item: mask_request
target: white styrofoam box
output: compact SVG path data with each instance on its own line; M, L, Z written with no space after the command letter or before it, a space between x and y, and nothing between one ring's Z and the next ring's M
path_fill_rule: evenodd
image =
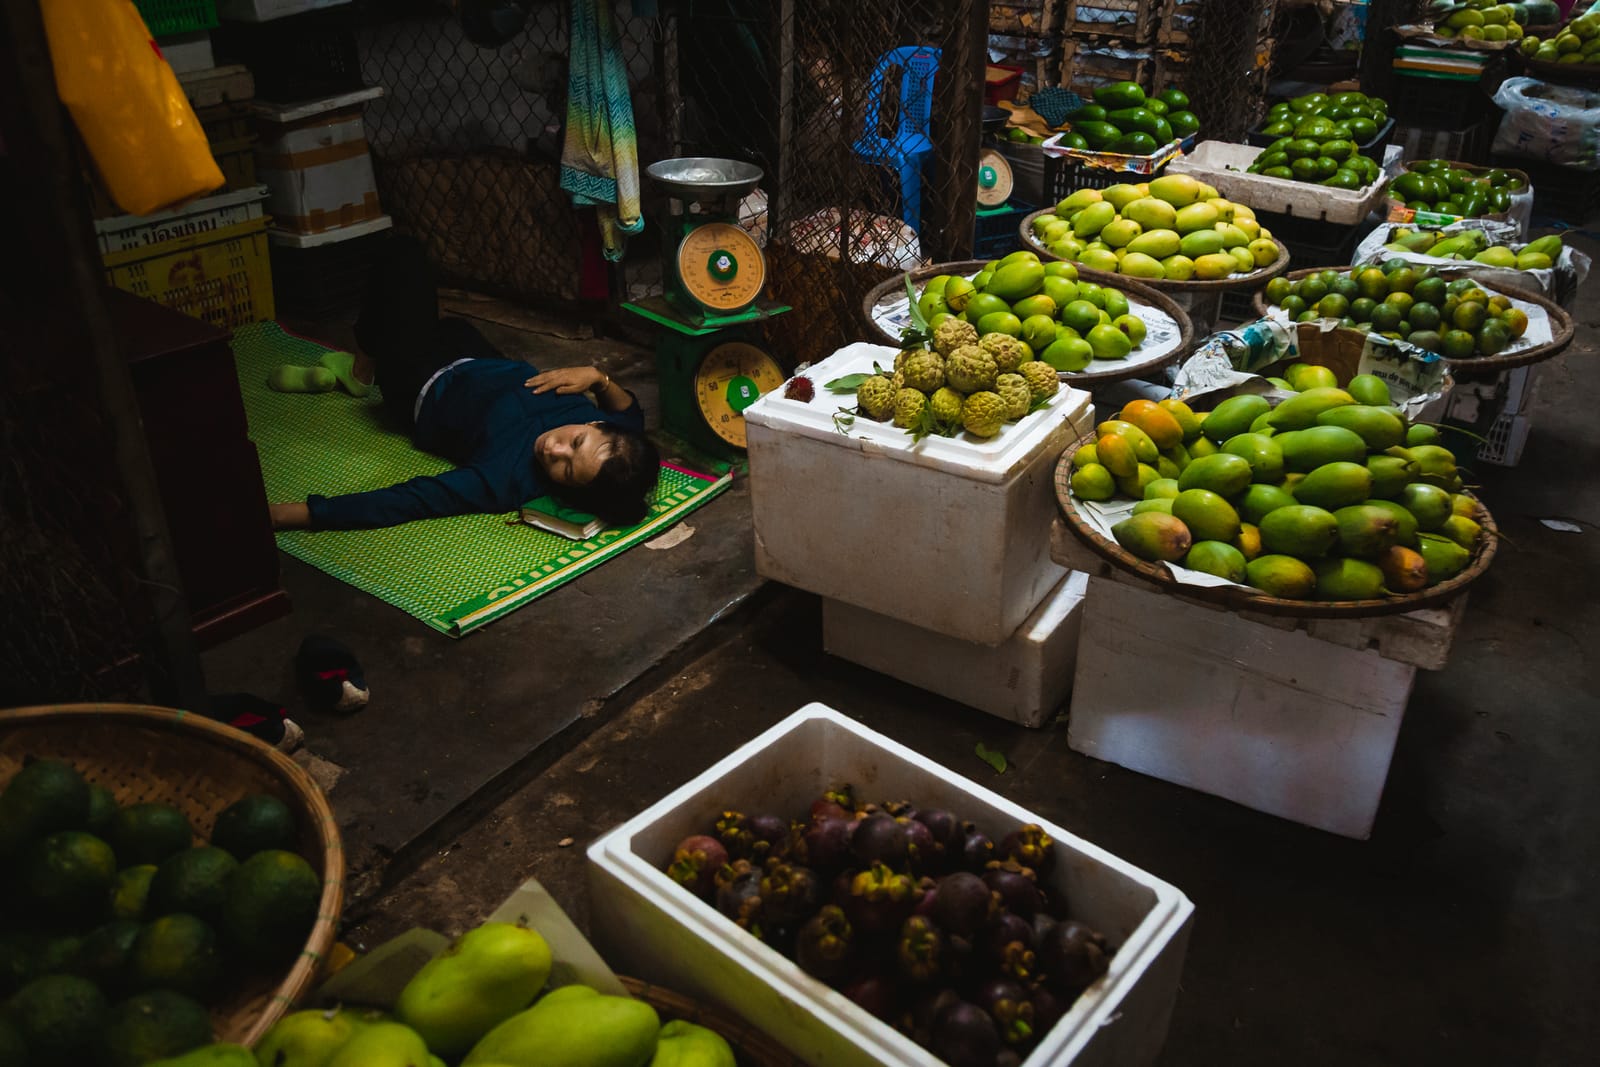
M219 230L262 217L269 190L261 186L196 199L178 207L146 216L124 215L94 220L101 253L106 254L153 246L177 238Z
M1153 1062L1165 1039L1177 993L1194 907L1180 891L1088 842L823 705L810 703L647 809L595 841L587 850L592 913L606 918L592 932L607 960L633 974L732 1010L814 1067L924 1066L936 1062L927 1051L755 939L662 872L679 840L706 829L727 808L801 812L822 792L847 781L864 796L909 798L920 805L947 808L986 827L1038 823L1055 839L1059 856L1051 880L1070 903L1072 917L1102 932L1116 949L1108 974L1084 993L1025 1062L1025 1067L1072 1064L1128 1067Z
M304 234L278 229L269 225L267 232L269 240L272 244L297 248L311 248L338 243L393 228L392 217L385 214L373 219L313 234Z
M258 102L254 109L262 118L255 150L258 176L271 191L268 209L277 228L302 233L319 233L376 219L381 215L375 175L359 105L382 94L380 89L373 88L287 106Z
M1056 509L1052 473L1058 456L1093 424L1090 394L1064 385L1046 406L988 440L930 436L916 443L906 431L859 417L842 433L833 423L835 412L854 407L854 396L833 394L823 388L829 380L893 363L894 348L860 342L843 348L806 372L818 386L815 399L807 404L769 391L745 411L758 571L764 577L966 641L995 646L1010 636L1065 572L1049 559L1049 524Z
M333 7L351 2L351 0L217 0L216 6L219 15L225 18L250 22L263 22L312 10Z
M1291 214L1304 219L1353 224L1364 220L1382 199L1387 176L1360 190L1347 190L1247 173L1246 169L1262 151L1261 147L1205 140L1191 153L1177 158L1168 164L1167 172L1188 174L1216 188L1225 198L1245 204L1257 211Z
M963 641L831 599L823 600L823 644L829 653L1005 719L1031 727L1041 727L1061 707L1071 687L1087 576L1080 572L1069 572L1007 640L994 647Z
M1285 630L1110 579L1091 575L1087 597L1093 619L1082 627L1069 718L1069 746L1077 752L1350 838L1369 838L1417 668L1370 651L1345 648L1298 629Z
M175 74L184 74L214 68L215 64L211 40L209 31L202 30L196 32L171 36L157 42L161 53Z

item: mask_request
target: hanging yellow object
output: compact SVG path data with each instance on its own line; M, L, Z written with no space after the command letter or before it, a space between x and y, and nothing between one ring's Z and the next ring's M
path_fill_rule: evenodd
M211 153L205 134L178 81L131 0L43 0L42 10L60 100L67 106L113 200L128 214L145 215L217 189L226 182Z

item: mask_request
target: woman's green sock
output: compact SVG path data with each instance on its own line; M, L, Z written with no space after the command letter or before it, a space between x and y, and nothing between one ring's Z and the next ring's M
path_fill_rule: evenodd
M360 381L354 371L355 356L351 352L339 351L327 351L319 359L321 366L332 372L336 377L339 385L343 386L353 397L365 397L370 390L371 384Z
M276 367L269 373L267 384L272 390L289 393L318 393L331 391L338 388L339 382L334 372L324 367L283 364Z

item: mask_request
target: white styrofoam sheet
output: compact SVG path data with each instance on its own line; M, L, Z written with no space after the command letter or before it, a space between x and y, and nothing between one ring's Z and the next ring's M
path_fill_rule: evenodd
M1132 294L1126 294L1129 304L1129 312L1144 321L1147 332L1144 341L1123 360L1093 360L1080 371L1059 373L1064 382L1070 382L1075 374L1091 375L1156 365L1181 345L1181 330L1176 320L1159 307L1145 303ZM902 330L911 325L908 296L902 291L896 291L872 309L872 321L891 336L899 336ZM964 276L970 280L976 273Z
M1587 278L1591 265L1590 257L1578 249L1564 244L1560 255L1549 269L1522 269L1497 267L1469 260L1457 260L1386 248L1390 234L1402 224L1385 223L1368 235L1358 246L1352 260L1354 266L1376 265L1395 258L1431 268L1446 278L1471 277L1485 287L1495 285L1535 291L1554 300L1560 288L1575 290ZM1506 245L1518 252L1529 243L1517 234L1515 227L1483 220L1464 220L1443 228L1440 232L1454 234L1470 228L1483 230L1493 243Z
M857 341L810 367L806 373L815 385L815 398L809 402L787 399L779 389L763 395L744 412L745 423L831 442L859 451L868 452L990 483L1004 482L1034 458L1039 447L1057 432L1062 423L1089 403L1088 393L1063 385L1044 407L1013 423L1007 423L998 435L983 440L964 433L952 438L931 435L915 442L908 431L858 416L847 427L836 424L834 415L856 408L855 392L833 393L826 388L826 383L852 374L873 372L874 364L891 371L897 348Z
M1188 174L1216 188L1224 197L1247 205L1256 211L1289 214L1303 218L1355 224L1365 219L1379 202L1389 179L1385 174L1372 184L1356 191L1247 173L1247 169L1263 151L1262 147L1207 140L1198 145L1193 153L1179 157L1168 164L1168 173Z
M1513 342L1499 354L1510 355L1553 341L1553 329L1548 311L1544 307L1501 291L1482 281L1475 278L1479 286L1488 296L1504 295L1514 307L1519 309L1527 315L1528 323L1524 334ZM1288 313L1276 305L1268 305L1268 317L1285 324L1290 324Z
M394 226L392 217L387 214L347 226L336 227L319 233L303 234L270 226L267 231L270 243L297 248L311 248L345 241L390 229Z
M705 830L720 812L730 808L800 812L825 789L847 781L865 796L909 797L920 805L945 807L988 827L1037 822L1055 839L1059 858L1051 879L1071 903L1072 916L1102 932L1116 948L1108 974L1082 995L1023 1064L1135 1067L1153 1062L1166 1037L1194 908L1179 890L975 783L821 704L813 702L762 734L588 847L589 881L596 912L608 917L594 932L609 960L645 977L734 1011L815 1067L933 1064L931 1054L744 931L662 872L681 838Z
M225 18L251 22L264 22L312 10L337 6L351 2L351 0L217 0L218 14Z

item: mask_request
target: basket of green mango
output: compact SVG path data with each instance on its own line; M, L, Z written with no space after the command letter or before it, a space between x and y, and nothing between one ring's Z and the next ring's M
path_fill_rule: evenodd
M1526 172L1513 169L1480 167L1448 160L1416 160L1405 165L1405 171L1391 182L1388 188L1391 221L1410 221L1414 218L1437 222L1447 222L1462 218L1510 219L1514 199L1518 194L1531 195L1531 183Z
M1300 329L1298 358L1265 368L1273 392L1235 394L1198 413L1180 399L1134 400L1063 455L1056 472L1056 497L1069 530L1109 563L1177 594L1242 610L1296 617L1358 617L1406 612L1449 601L1486 570L1496 551L1497 529L1490 514L1464 487L1453 456L1430 424L1410 420L1380 377L1352 373L1368 340L1350 329Z

